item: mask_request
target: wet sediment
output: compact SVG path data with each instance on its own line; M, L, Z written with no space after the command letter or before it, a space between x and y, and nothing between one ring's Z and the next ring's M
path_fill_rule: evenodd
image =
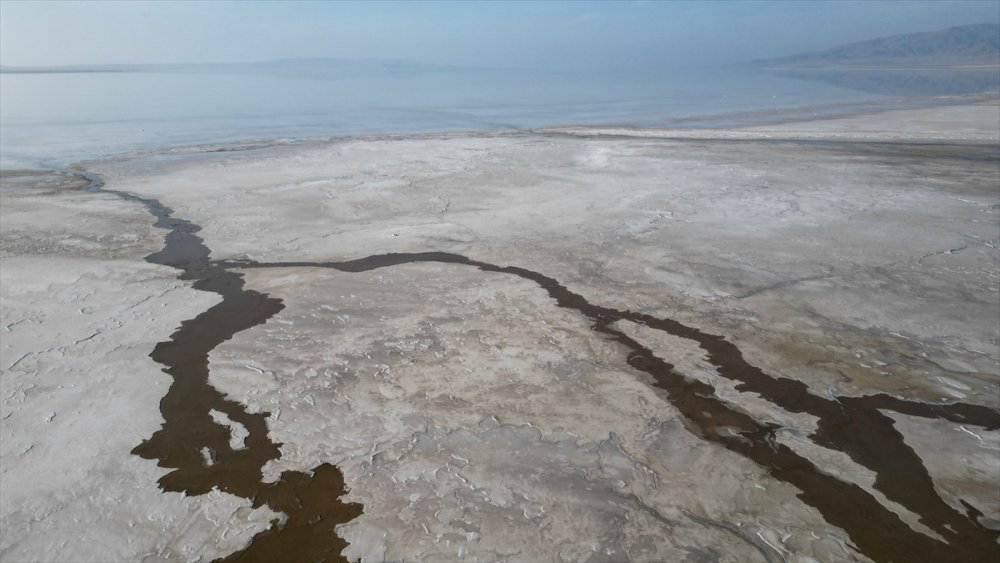
M309 473L286 471L276 483L263 483L262 467L280 456L279 446L268 438L265 413L251 413L213 388L208 381L208 353L239 332L263 323L283 309L282 301L245 288L239 269L301 267L329 268L345 272L361 272L411 263L430 262L465 265L486 272L519 276L542 287L559 307L575 310L592 321L591 328L624 346L627 365L652 377L654 384L702 437L757 462L775 478L799 488L802 501L818 510L829 523L845 530L858 550L875 561L971 561L1000 559L999 533L980 524L980 514L968 505L964 514L940 499L922 462L882 410L996 429L1000 427L1000 413L986 407L964 404L929 404L880 395L828 399L811 394L802 382L770 376L746 361L738 348L727 340L669 319L594 305L548 276L523 268L490 264L455 254L437 252L377 255L345 262L294 262L212 261L195 224L172 217L172 211L155 200L103 189L95 178L91 188L143 204L157 219L156 226L169 230L164 248L145 260L181 269L180 279L193 280L195 289L219 294L223 301L181 325L168 341L158 344L151 355L175 379L160 405L165 422L158 432L134 449L134 453L173 470L159 481L164 490L200 495L216 488L285 514L286 520L255 536L248 548L231 556L225 561L335 561L346 544L335 532L336 525L359 516L363 507L339 500L345 490L342 472L326 463ZM738 382L736 389L757 394L783 410L818 417L817 429L810 437L816 444L844 453L876 474L875 488L916 515L945 542L917 532L860 487L831 476L776 440L777 425L761 422L718 398L712 385L683 376L667 361L614 326L624 320L697 342L720 376ZM229 430L212 419L211 410L221 411L248 430L245 447L234 450L229 443Z

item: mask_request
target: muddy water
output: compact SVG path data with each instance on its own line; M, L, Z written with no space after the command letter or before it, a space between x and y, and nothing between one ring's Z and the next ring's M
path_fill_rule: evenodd
M125 192L102 190L98 179L92 177L91 190L107 192L143 205L157 220L155 226L169 230L162 250L146 257L149 262L181 269L180 279L194 280L193 288L221 295L222 301L194 318L183 322L167 341L159 343L150 355L174 380L159 406L165 422L159 431L132 451L138 456L158 461L159 466L174 469L158 481L163 490L194 495L205 494L214 488L252 501L254 507L266 506L285 515L286 521L255 536L247 549L229 556L225 561L254 562L295 561L339 561L346 544L335 532L336 525L357 517L363 511L360 504L342 502L340 498L346 491L341 471L328 463L307 472L285 471L276 483L263 483L262 468L267 462L280 457L279 445L269 439L266 424L267 412L249 413L241 404L227 399L208 383L208 355L213 349L239 332L263 323L284 308L281 301L244 288L242 276L209 261L210 251L196 234L201 228L188 221L172 218L172 210L155 200L141 198ZM211 410L223 412L250 432L242 449L231 448L229 429L213 421Z
M653 377L654 384L704 438L748 458L767 469L773 477L799 488L801 500L817 509L828 522L845 530L859 550L875 561L1000 561L999 534L978 522L981 515L968 505L966 514L955 510L937 495L925 467L882 410L991 428L1000 428L1000 413L985 407L962 404L925 404L883 395L829 399L810 394L804 384L790 379L772 377L746 361L737 347L720 336L709 334L669 319L594 305L551 278L524 268L495 265L448 253L383 254L345 262L288 262L212 261L195 224L172 217L172 211L158 202L123 192L107 191L145 206L157 219L156 226L169 230L164 249L147 257L148 261L181 269L180 279L194 280L194 288L219 294L223 301L178 328L169 341L158 344L151 355L175 380L161 403L164 426L133 452L173 470L159 481L164 490L200 494L216 488L285 514L286 520L257 535L248 548L227 558L232 561L342 561L341 550L347 545L335 534L335 526L361 514L361 506L339 500L345 491L342 472L327 463L309 473L285 471L277 483L263 483L261 470L265 463L280 456L279 445L269 440L265 420L269 413L248 413L240 404L226 399L208 383L208 353L237 333L263 323L283 308L280 300L245 288L239 268L319 267L354 273L418 262L461 264L491 273L514 275L538 284L560 307L574 310L590 319L592 329L622 344L628 365ZM861 488L832 477L775 439L777 426L759 421L718 399L711 385L684 377L669 363L614 326L625 320L697 342L719 374L738 383L737 390L755 393L786 411L811 414L819 419L813 442L846 454L876 474L875 488L919 516L922 522L946 539L942 542L916 532ZM229 430L212 419L211 410L221 411L250 431L244 448L235 450L229 446ZM91 190L101 190L96 178Z

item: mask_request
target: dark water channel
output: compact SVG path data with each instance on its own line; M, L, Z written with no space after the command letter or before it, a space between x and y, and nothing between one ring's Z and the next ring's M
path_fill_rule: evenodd
M91 178L92 191L103 191L142 205L156 218L155 226L168 230L163 249L146 257L146 261L179 269L181 280L193 280L193 288L218 294L224 300L194 318L183 322L167 341L159 343L150 355L174 380L159 406L165 422L159 431L134 449L132 453L157 462L159 466L174 469L158 481L163 490L191 495L208 494L213 488L250 500L254 507L266 506L285 515L288 521L256 535L249 547L224 559L235 562L292 562L341 561L346 542L335 533L335 526L361 515L362 505L341 502L340 497L346 492L342 472L333 465L323 464L308 473L287 470L276 483L263 483L262 468L269 461L280 458L279 445L269 438L266 423L269 412L249 413L240 403L227 399L209 383L208 356L212 350L241 331L263 323L284 308L281 300L244 288L243 276L209 260L210 250L196 234L201 227L185 220L172 217L172 210L153 199L142 198L126 192L103 190L99 179ZM229 419L243 425L249 433L243 448L233 449L230 445L230 429L215 422L210 414L213 410L225 413ZM202 451L208 451L212 464L207 464Z
M250 413L240 404L225 397L208 383L208 354L237 333L263 323L283 309L281 300L246 288L239 269L301 267L328 268L344 272L361 272L419 262L466 265L491 274L513 275L537 284L562 308L574 310L589 319L592 330L620 343L626 364L650 376L663 395L691 423L687 426L700 436L756 462L777 479L800 489L799 499L818 510L829 523L846 531L852 543L866 556L878 562L1000 561L999 533L982 525L980 514L969 505L963 513L940 499L925 467L882 410L994 429L1000 428L1000 412L970 404L930 404L883 395L827 399L811 394L801 381L770 376L746 361L738 348L722 336L710 334L669 319L594 305L544 274L513 266L499 266L448 253L434 252L378 255L345 262L292 262L212 261L209 249L197 234L201 227L173 216L172 210L157 201L118 191L104 190L99 179L91 177L91 191L103 191L144 206L156 219L155 226L168 230L164 248L145 260L180 270L179 279L194 281L193 288L218 294L223 301L180 325L168 341L159 343L150 355L174 380L160 406L165 421L161 429L132 452L173 470L158 481L163 490L198 495L216 488L285 514L287 521L257 535L246 549L230 556L225 561L339 561L346 543L335 534L335 526L359 516L363 506L339 500L345 492L343 476L338 468L326 463L308 472L286 471L276 483L263 483L262 467L280 456L279 446L267 436L266 413ZM841 452L876 474L875 488L919 516L921 522L945 539L945 543L915 531L861 487L837 479L776 440L778 426L759 421L719 399L712 385L683 376L668 362L615 326L619 321L632 322L698 343L720 376L738 382L737 390L754 393L786 411L816 416L819 428L809 438L818 445ZM230 429L213 421L210 411L220 411L250 431L243 449L230 448Z

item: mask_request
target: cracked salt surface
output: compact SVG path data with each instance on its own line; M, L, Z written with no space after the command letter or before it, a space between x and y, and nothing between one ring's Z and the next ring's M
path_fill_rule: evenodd
M359 304L362 308L366 306L364 300L360 300ZM365 353L364 355L366 359L371 359L371 353ZM293 277L295 277L297 281L301 281L301 276L297 274ZM380 276L378 279L379 283L384 283L384 278ZM550 344L554 342L551 337L547 337ZM465 340L461 338L457 338L456 341L461 342ZM733 435L734 439L735 438L739 437L739 433ZM376 374L384 372L384 370L378 370ZM307 266L309 264L301 263L302 266ZM386 389L383 385L382 389L383 391ZM287 264L290 266L295 264ZM297 325L299 323L293 323ZM435 355L438 356L437 352Z

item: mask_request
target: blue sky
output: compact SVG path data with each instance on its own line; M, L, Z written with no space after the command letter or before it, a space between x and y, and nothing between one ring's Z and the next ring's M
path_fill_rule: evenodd
M726 63L820 49L882 35L938 29L954 25L1000 21L1000 0L818 2L814 1L662 2L295 2L153 1L61 2L2 0L0 4L0 65L254 61L293 57L401 58L440 63L495 67L526 67L550 69L582 69L656 65L677 66Z

